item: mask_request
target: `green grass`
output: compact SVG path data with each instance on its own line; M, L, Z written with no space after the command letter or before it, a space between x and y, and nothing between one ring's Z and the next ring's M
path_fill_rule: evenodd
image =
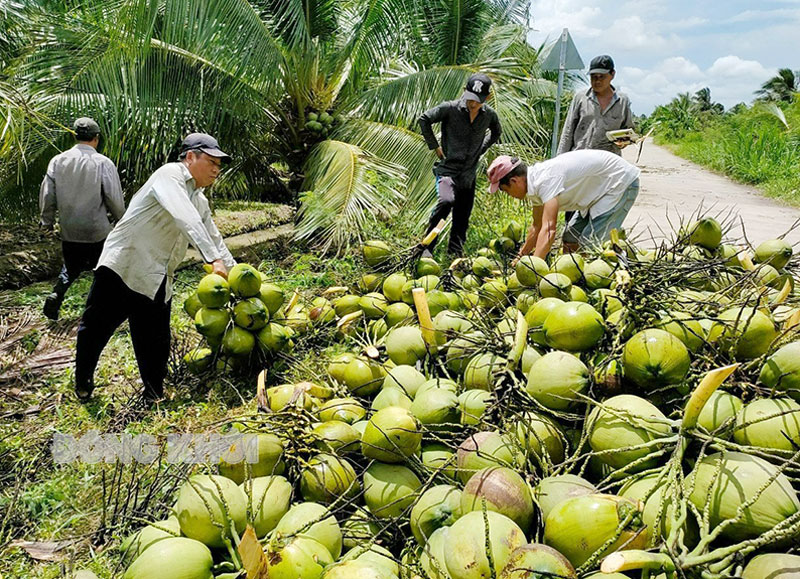
M92 569L100 578L120 577L118 543L129 530L142 524L128 519L111 528L105 539L90 547L94 534L110 511L104 507L103 480L108 493L115 473L122 475L122 492L138 477L145 486L153 482L154 472L134 472L131 466L115 472L115 464L53 464L49 447L54 432L81 435L91 430L165 435L176 432L201 432L223 427L236 416L254 412L255 379L251 376L228 376L200 380L178 369L170 375L166 389L169 400L148 412L134 412L128 401L142 387L126 323L111 338L96 371L97 392L91 403L81 406L72 395L72 366L40 377L27 377L17 386L21 391L18 397L0 395L0 415L12 415L0 422L0 577L47 579L62 577L61 566ZM290 295L294 289L308 292L335 285L350 285L365 271L357 250L340 258L327 258L298 247L287 257L265 254L256 265ZM469 253L499 234L507 219L530 216L530 209L504 195L478 194L466 246ZM32 315L35 326L44 325L26 336L21 346L27 354L50 332L40 310L53 282L42 282L2 295L11 319ZM173 348L176 359L200 340L181 304L204 274L198 266L178 272L172 309ZM326 356L344 348L340 343L330 347L312 344L296 352L297 359L291 364L271 369L270 383L314 378L324 372ZM366 236L388 239L398 249L416 244L423 232L407 214L372 226ZM12 540L54 541L76 538L81 542L65 550L65 562L36 562L20 549L7 547ZM71 287L61 311L62 326L78 323L91 283L90 275L84 275ZM172 496L167 492L158 492L148 508L149 517L161 517ZM66 334L57 344L74 350L74 338ZM445 266L446 237L437 249L437 256ZM24 410L39 406L39 411L26 414Z
M757 106L734 113L709 118L701 129L678 136L660 137L656 141L666 145L678 155L726 175L738 181L757 186L769 196L800 207L800 101L783 109L788 126L784 125L777 117L762 107Z

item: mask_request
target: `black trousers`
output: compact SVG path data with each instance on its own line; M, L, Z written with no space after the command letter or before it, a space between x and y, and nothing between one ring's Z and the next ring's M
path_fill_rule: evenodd
M448 252L456 257L461 255L466 238L469 221L475 198L475 181L468 187L457 186L452 177L437 177L437 187L438 201L431 215L427 232L431 231L441 219L446 219L452 210L453 216L448 248ZM432 252L437 240L436 239L429 248Z
M166 375L170 346L170 318L171 300L164 302L166 277L154 299L129 289L117 273L106 267L99 267L95 273L95 278L87 299L87 304L78 329L75 377L77 387L88 387L92 382L95 369L102 351L117 328L127 319L129 323L131 338L144 387L145 396L153 398L163 396L163 381Z
M57 301L60 306L68 289L83 271L92 271L96 266L104 245L104 241L87 243L62 241L63 265L52 291L57 295Z

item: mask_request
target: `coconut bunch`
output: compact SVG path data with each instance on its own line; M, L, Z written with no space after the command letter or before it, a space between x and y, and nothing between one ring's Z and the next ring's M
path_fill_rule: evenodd
M401 269L372 271L348 286L289 300L308 314L304 334L295 333L295 355L306 349L337 352L319 361L325 372L309 370L308 381L269 387L260 373L259 414L247 419L245 429L259 434L259 463L222 462L189 479L176 497L173 518L146 526L130 544L139 545L151 534L168 533L152 546L132 551L128 579L162 576L138 572L168 555L149 549L166 544L197 553L197 578L265 567L270 576L310 579L347 577L516 578L535 576L585 577L600 571L638 576L780 577L797 563L790 550L800 539L800 459L800 328L791 250L779 239L751 249L724 242L720 223L705 217L677 232L671 241L649 250L615 233L606 245L584 252L510 262L521 236L504 235L474 256L443 267L431 259L405 263Z

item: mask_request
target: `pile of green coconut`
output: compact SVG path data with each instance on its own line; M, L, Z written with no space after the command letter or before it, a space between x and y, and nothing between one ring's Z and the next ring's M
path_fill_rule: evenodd
M123 543L127 579L239 577L281 579L504 579L665 577L784 579L800 577L800 304L792 246L780 238L755 246L724 242L722 225L710 216L686 226L656 247L645 247L615 231L604 245L546 260L528 256L513 262L524 230L509 222L500 235L474 257L458 259L444 268L434 259L412 259L419 249L399 250L379 240L363 244L363 259L372 271L344 286L312 295L271 284L253 267L239 264L227 279L208 274L184 306L204 340L186 359L196 372L224 371L229 364L263 367L280 356L339 351L324 362L326 372L295 384L258 384L259 413L235 419L234 429L258 436L258 462L240 462L235 447L218 464L202 466L178 489L169 517L139 529Z

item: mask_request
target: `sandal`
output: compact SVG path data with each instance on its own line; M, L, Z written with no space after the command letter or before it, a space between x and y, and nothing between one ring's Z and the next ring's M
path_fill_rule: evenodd
M76 397L80 403L87 403L92 397L93 385L91 384L80 387L76 383L74 390Z

